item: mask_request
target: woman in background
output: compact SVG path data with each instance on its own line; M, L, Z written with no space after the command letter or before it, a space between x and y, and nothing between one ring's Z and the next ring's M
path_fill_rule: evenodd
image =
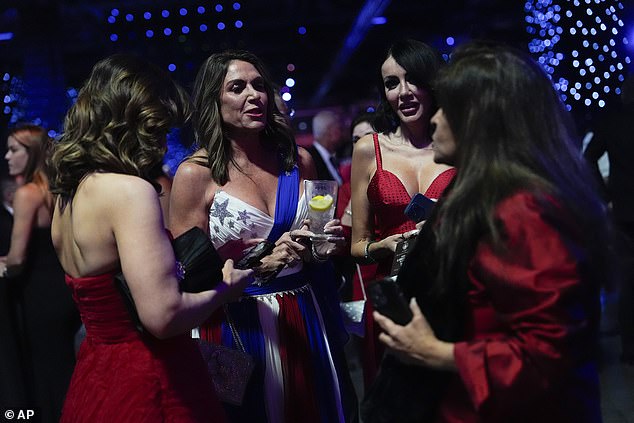
M51 141L45 129L36 125L24 124L13 128L8 135L8 151L5 157L8 162L10 176L14 177L18 185L13 198L13 225L11 233L11 245L7 256L0 263L0 273L6 279L1 282L10 284L17 303L10 306L17 307L16 318L24 384L26 391L26 404L38 408L42 421L58 421L75 362L74 351L74 336L79 327L80 321L69 290L65 285L63 272L52 245L50 231L53 199L44 167ZM20 382L15 389L20 390Z
M380 70L380 86L381 100L374 123L377 133L363 137L355 144L352 165L352 237L351 254L362 264L378 262L377 279L389 275L397 243L403 240L406 233L415 229L417 225L403 214L413 195L420 192L433 199L437 199L454 175L454 170L448 166L434 163L429 120L435 110L435 102L429 85L444 62L438 52L426 44L415 40L408 39L396 42L390 47ZM373 323L370 306L368 309L364 353L364 370L366 387L373 380L384 348L377 340L378 330Z
M234 270L230 260L223 267L223 278L213 290L194 293L180 292L173 249L164 226L158 194L160 187L153 180L152 171L161 161L166 149L166 137L170 128L184 122L188 115L189 103L184 91L159 68L133 56L113 55L97 63L65 120L64 134L56 147L51 161L52 191L57 194L52 229L53 240L86 329L86 337L80 348L77 364L63 410L62 422L223 422L224 413L216 397L204 362L196 344L189 336L189 331L202 322L219 306L239 293L251 272ZM123 272L144 331L138 332L116 284L114 275Z
M450 66L442 71L435 87L440 108L433 118L434 160L457 167L455 184L423 228L399 275L398 283L417 300L410 303L414 320L402 327L375 312L375 318L385 332L379 337L403 363L411 365L410 369L428 369L415 386L390 385L390 394L376 396L377 407L398 403L401 415L423 403L435 417L427 421L456 422L601 422L596 355L600 309L599 290L602 281L610 277L607 209L597 196L592 178L574 143L571 120L545 72L526 55L502 46L476 43L455 50ZM431 384L428 396L418 394L418 388ZM409 403L402 401L407 388ZM368 422L391 421L369 418Z

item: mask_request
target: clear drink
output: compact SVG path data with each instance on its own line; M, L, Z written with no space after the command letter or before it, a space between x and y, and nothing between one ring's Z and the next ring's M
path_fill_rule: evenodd
M317 238L323 238L327 237L324 233L324 228L327 222L333 219L335 211L338 186L335 181L321 180L305 180L305 191L304 196L307 203L308 217L311 220L310 229L315 234Z

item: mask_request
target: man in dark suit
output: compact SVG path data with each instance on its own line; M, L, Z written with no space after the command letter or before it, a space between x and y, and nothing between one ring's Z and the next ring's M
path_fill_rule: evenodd
M312 129L314 140L312 145L307 148L313 159L317 172L317 178L325 180L336 180L340 186L342 181L338 171L338 163L336 157L337 149L341 146L344 141L341 120L339 116L334 112L327 109L316 114L312 121Z
M604 188L604 193L611 206L612 216L620 236L618 245L622 272L620 284L618 314L622 346L621 361L634 365L634 176L634 131L631 126L634 121L634 77L632 75L623 83L621 96L623 107L611 113L597 126L592 139L583 154L597 174L598 179ZM607 150L609 161L609 175L606 187L599 171L597 161Z

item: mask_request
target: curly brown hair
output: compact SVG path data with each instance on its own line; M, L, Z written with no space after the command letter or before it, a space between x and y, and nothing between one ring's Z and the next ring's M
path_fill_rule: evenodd
M120 173L138 176L151 182L150 171L161 161L166 149L166 138L170 129L186 122L190 115L190 101L186 92L161 69L135 56L115 54L100 61L94 66L89 78L80 91L77 101L66 115L63 134L59 142L54 145L54 150L49 166L51 191L61 196L64 205L72 198L82 178L94 171Z

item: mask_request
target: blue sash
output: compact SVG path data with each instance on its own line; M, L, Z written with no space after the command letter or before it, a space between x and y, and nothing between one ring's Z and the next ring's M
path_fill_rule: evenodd
M299 197L299 171L298 166L294 166L291 171L282 170L279 176L276 197L276 203L274 221L272 229L267 238L270 241L275 242L284 233L290 230L295 218Z

